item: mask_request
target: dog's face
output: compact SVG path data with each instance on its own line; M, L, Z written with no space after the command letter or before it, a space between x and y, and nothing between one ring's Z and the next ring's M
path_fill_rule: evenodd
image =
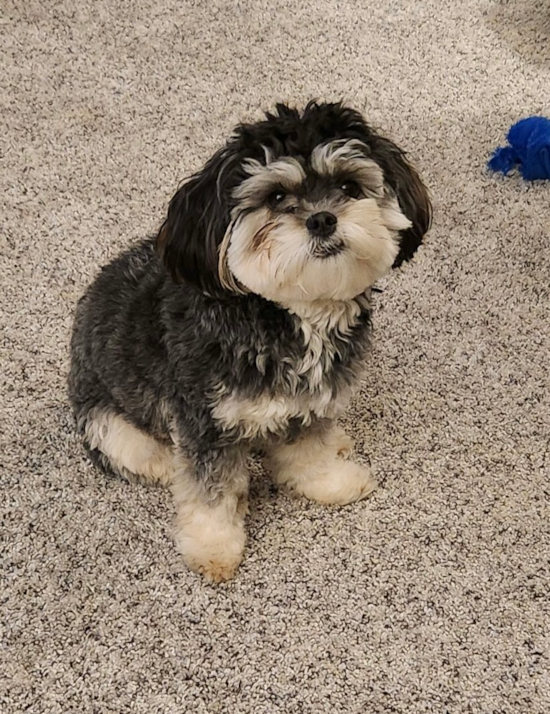
M235 203L231 213L231 222L221 247L220 264L222 281L229 287L242 287L282 304L319 299L348 300L363 292L391 268L399 251L399 231L410 227L411 223L401 211L396 198L387 194L384 187L384 175L379 165L368 156L366 144L356 139L337 139L317 145L305 158L291 157L272 158L267 151L265 163L253 159L244 163L247 176L233 192Z
M254 125L240 125L227 145L208 162L202 172L191 178L177 193L170 205L167 219L159 234L158 245L173 278L189 280L209 292L252 292L284 305L313 300L348 300L360 294L391 269L413 256L431 222L431 207L427 193L418 176L395 145L369 128L358 113L339 104L310 103L302 113L279 104L277 113Z

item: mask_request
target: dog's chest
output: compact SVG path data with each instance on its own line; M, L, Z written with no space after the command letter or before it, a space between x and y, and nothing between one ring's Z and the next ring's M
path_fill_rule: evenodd
M213 409L213 415L217 422L226 430L237 429L242 438L263 438L271 434L284 434L289 428L291 422L307 427L315 418L335 418L342 410L347 402L342 393L335 399L331 389L320 389L316 394L284 395L273 396L264 394L254 398L246 398L233 394L221 399Z
M347 404L351 390L350 377L359 376L358 366L346 361L346 344L352 340L353 329L358 319L359 310L347 308L340 314L321 315L318 319L301 319L299 323L301 349L292 356L284 354L278 355L276 361L276 380L259 394L247 395L245 390L231 389L230 385L219 385L212 403L212 414L223 430L237 430L242 438L263 438L271 434L284 434L292 424L306 427L317 419L338 417ZM345 363L347 379L342 378L339 372Z

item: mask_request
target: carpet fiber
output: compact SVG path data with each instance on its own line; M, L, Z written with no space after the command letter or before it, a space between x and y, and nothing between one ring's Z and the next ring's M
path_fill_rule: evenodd
M484 163L515 120L531 114L550 115L550 12L546 0L466 0L462 2L386 0L103 0L74 2L3 0L0 24L0 231L2 608L0 709L7 714L127 713L228 714L416 713L547 714L550 709L550 546L549 367L550 185L487 175ZM104 477L91 466L76 436L66 397L69 334L76 301L99 267L129 243L157 229L178 181L200 166L239 120L253 119L279 99L301 103L313 97L348 100L408 152L434 195L435 224L416 261L386 279L376 302L375 337L365 379L343 421L356 440L357 459L371 465L381 485L369 500L344 509L328 509L278 493L259 472L254 482L246 558L235 581L215 588L183 568L170 536L173 507L168 493Z

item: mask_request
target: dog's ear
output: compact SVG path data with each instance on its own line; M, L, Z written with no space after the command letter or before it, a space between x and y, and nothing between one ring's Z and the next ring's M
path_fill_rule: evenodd
M184 183L171 200L166 219L159 232L156 241L157 251L175 282L188 281L208 293L215 293L222 289L219 278L218 263L219 248L230 222L231 202L232 191L239 181L240 160L229 144L216 153L206 164L202 171L194 175Z
M399 267L403 262L411 259L418 248L431 225L432 215L432 206L428 192L414 167L408 161L403 151L390 140L382 136L365 122L362 116L356 111L339 104L325 105L324 111L336 116L339 133L344 137L358 139L368 147L368 156L378 163L384 174L389 193L396 197L403 213L411 223L411 227L400 232L400 249L392 267Z
M412 223L411 227L400 232L401 239L399 252L392 267L397 268L404 262L411 259L422 242L424 236L430 228L432 220L432 204L427 190L416 170L406 158L404 153L391 141L379 136L371 136L369 142L373 152L373 157L381 167L384 173L386 183L397 199L403 213Z

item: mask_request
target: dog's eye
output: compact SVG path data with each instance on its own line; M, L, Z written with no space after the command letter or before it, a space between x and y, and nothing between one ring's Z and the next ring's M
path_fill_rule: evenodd
M351 180L343 182L340 186L340 190L348 196L353 198L357 198L361 195L361 190L357 182Z
M268 196L268 202L271 206L275 207L281 204L287 196L285 192L281 190L277 190L273 192Z

